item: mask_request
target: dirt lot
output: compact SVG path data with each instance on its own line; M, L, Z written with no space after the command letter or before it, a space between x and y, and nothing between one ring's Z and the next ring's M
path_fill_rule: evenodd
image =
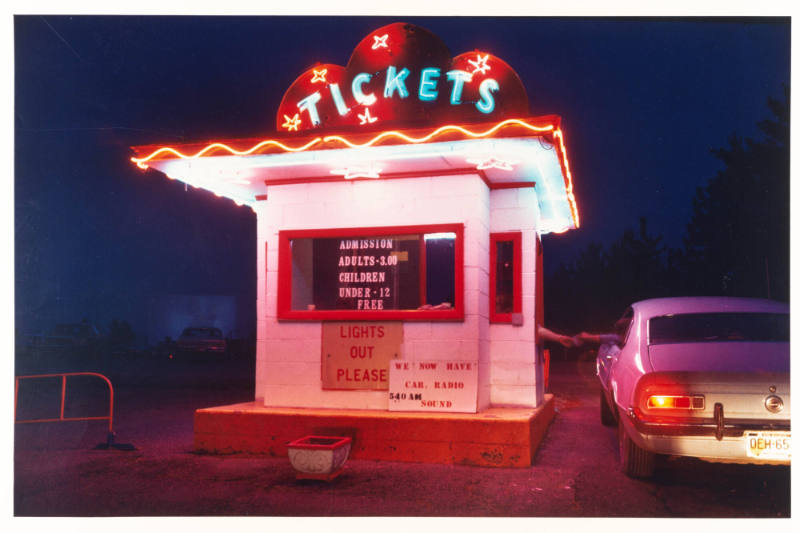
M17 426L15 438L14 512L16 516L314 516L565 517L787 517L790 509L789 469L707 464L688 460L664 460L652 481L633 481L618 472L615 429L599 425L597 390L590 364L555 364L552 379L558 412L531 468L506 469L350 460L343 474L332 483L296 480L287 459L245 455L201 455L192 452L192 415L197 408L252 400L251 371L243 363L240 368L209 363L183 363L155 373L144 364L135 371L108 370L116 376L117 392L114 424L118 442L134 444L136 451L94 450L106 437L104 422L81 422ZM770 521L770 532L788 525L788 520Z

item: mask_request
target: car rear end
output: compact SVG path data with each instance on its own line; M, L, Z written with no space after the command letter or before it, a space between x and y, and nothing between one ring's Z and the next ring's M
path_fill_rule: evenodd
M178 344L179 349L186 352L221 353L225 352L225 339L213 339L207 338L205 339L179 339Z
M193 327L191 328L186 328L177 341L177 348L180 353L225 354L227 346L226 341L220 330L216 328Z
M708 461L747 463L789 464L791 459L790 402L788 373L763 373L755 383L751 373L677 372L659 372L648 375L637 384L635 407L629 410L628 417L636 432L632 438L639 446L654 453L697 457Z
M654 453L697 457L708 461L765 464L791 464L791 451L788 313L729 312L725 311L668 315L651 318L648 327L648 357L654 371L643 375L637 383L632 404L625 416L631 439L643 449Z

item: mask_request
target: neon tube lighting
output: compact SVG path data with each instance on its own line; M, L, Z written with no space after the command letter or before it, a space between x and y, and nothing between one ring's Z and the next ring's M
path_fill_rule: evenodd
M340 175L344 177L344 179L349 180L359 178L368 178L375 179L380 178L380 173L383 170L379 167L364 168L360 167L348 167L344 168L331 170L331 174Z
M222 149L226 150L232 155L249 155L266 146L272 145L280 148L287 152L301 152L323 141L322 137L318 137L303 145L294 149L278 141L272 140L263 141L259 143L247 150L241 151L235 149L223 143L214 143L207 146L194 155L188 156L171 147L163 147L158 149L144 158L131 158L131 160L143 169L149 168L146 163L159 155L166 153L171 153L181 159L197 159L216 149Z
M378 117L373 117L370 115L369 108L366 108L364 114L357 114L360 121L360 125L375 123L378 119Z
M214 194L216 197L223 198L227 198L233 201L238 206L246 206L254 209L251 201L223 193L214 188L208 186L204 183L186 180L177 178L166 173L168 179L180 181L186 185L198 189L202 189Z
M565 182L567 198L575 225L576 228L580 227L579 217L577 211L576 200L573 191L573 186L569 164L565 146L563 133L561 129L556 129L553 134L554 138L559 139L561 153L563 158L563 162L566 176L566 184Z
M472 65L474 69L471 74L475 74L476 72L484 73L492 68L487 64L488 57L489 59L489 54L482 56L479 54L477 54L477 60L468 60L468 63Z
M312 84L321 82L322 83L326 83L327 69L315 70L317 69L313 69L313 77L311 81Z
M507 119L481 132L474 132L464 127L456 125L448 125L440 127L427 135L420 137L413 137L396 130L381 132L370 140L360 144L352 142L343 136L335 135L323 137L317 137L300 146L293 147L272 139L260 142L246 150L237 150L223 143L216 142L209 145L192 155L187 155L171 147L163 147L159 148L143 158L130 158L138 167L144 169L148 168L147 163L157 157L169 153L181 159L197 159L217 150L226 150L232 155L241 156L250 155L268 146L274 146L286 152L294 153L307 151L320 143L340 143L349 148L363 148L372 146L382 140L392 137L400 139L410 144L417 144L424 143L440 135L450 132L459 132L468 137L477 139L490 136L502 128L512 125L516 125L537 133L552 132L554 139L558 139L558 145L565 176L565 182L566 194L571 214L577 229L580 225L574 193L570 166L566 151L563 131L551 124L546 126L535 126L520 119Z
M473 132L463 127L456 125L446 125L425 136L417 138L406 135L398 131L388 131L382 132L369 141L361 144L354 143L339 135L315 138L301 146L293 148L273 139L262 141L247 150L237 150L223 143L216 142L205 147L193 155L187 155L171 147L162 147L142 158L130 158L139 168L147 169L147 162L165 153L170 153L181 159L197 159L216 149L226 150L232 155L250 155L263 148L271 145L279 148L286 152L303 152L322 142L339 142L350 148L368 147L388 137L396 137L404 140L410 144L420 144L444 133L456 131L473 138L481 138L489 136L504 127L511 125L517 125L538 133L561 131L550 125L541 127L532 125L520 119L507 119L482 132ZM563 153L564 145L562 138L561 147Z
M284 114L285 121L282 127L286 128L290 131L297 131L298 127L302 120L299 118L299 114L296 114L292 117L288 117L290 116Z
M396 137L402 139L411 144L417 144L426 142L435 137L447 132L456 131L473 138L481 138L489 136L505 126L513 124L522 126L532 131L539 133L554 131L555 127L552 125L541 127L531 125L519 119L508 119L499 123L483 132L473 132L461 126L455 125L450 125L442 126L426 136L416 138L395 130L382 132L369 141L360 144L354 143L343 137L338 135L328 136L324 137L324 142L333 142L337 141L351 148L358 148L371 146L384 139L390 137Z
M476 158L470 158L466 159L467 162L476 165L476 170L485 170L494 168L496 169L508 171L513 171L513 166L517 164L517 161L500 159L492 156L480 159Z
M371 48L374 50L381 47L388 48L387 42L388 34L385 34L381 36L373 35L374 42Z

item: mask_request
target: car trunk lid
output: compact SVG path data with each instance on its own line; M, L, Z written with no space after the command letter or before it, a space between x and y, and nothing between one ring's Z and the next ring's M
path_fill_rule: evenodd
M653 345L649 346L649 358L654 370L658 372L683 371L698 372L723 370L727 372L789 372L789 344L780 342L707 342L703 343L682 343Z
M717 402L723 406L726 418L778 420L786 420L790 417L789 348L787 343L753 342L710 342L654 345L649 347L649 357L655 371L668 382L680 383L686 393L703 395L705 399L705 410L692 414L704 417L712 416ZM775 414L768 411L765 403L768 397L777 395L783 402L784 408Z

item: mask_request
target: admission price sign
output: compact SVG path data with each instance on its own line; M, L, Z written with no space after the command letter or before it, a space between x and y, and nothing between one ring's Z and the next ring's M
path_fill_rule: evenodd
M389 364L400 356L403 339L403 325L398 322L335 322L322 324L322 375L323 389L376 390L386 390L389 386Z
M389 411L452 412L473 413L477 412L477 363L473 361L393 361L390 366L389 379Z
M337 270L337 309L373 310L396 309L398 297L397 284L398 263L400 255L397 250L397 239L390 237L384 238L348 238L338 239Z

